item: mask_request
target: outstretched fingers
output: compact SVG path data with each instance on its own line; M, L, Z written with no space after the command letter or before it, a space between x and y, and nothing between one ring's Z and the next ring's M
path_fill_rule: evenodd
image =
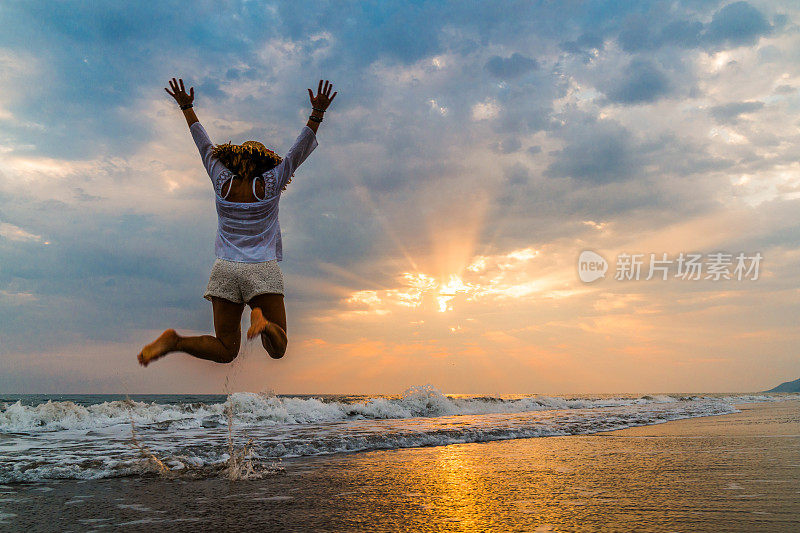
M165 91L179 103L191 103L194 98L194 88L190 87L188 94L182 78L177 79L174 77L168 82L170 89L165 87Z
M338 93L338 91L331 93L333 86L334 85L327 80L321 80L319 82L316 97L311 89L307 89L312 104L317 105L318 104L325 107L330 104Z

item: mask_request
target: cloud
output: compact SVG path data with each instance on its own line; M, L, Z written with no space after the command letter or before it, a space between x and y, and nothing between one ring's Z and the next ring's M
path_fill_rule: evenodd
M559 134L566 142L566 146L554 154L554 160L545 171L545 176L556 177L570 177L580 181L585 181L599 184L625 180L633 176L639 166L636 145L630 132L615 121L586 117L581 121L577 121L565 127Z
M719 232L703 214L746 206L753 226L766 229L742 242L782 249L782 278L793 281L796 234L775 221L792 222L800 189L796 178L799 140L792 117L797 105L797 8L787 2L778 14L771 5L643 2L523 3L508 11L488 2L474 4L381 2L379 7L293 2L200 3L189 13L170 1L100 9L90 3L65 2L54 8L19 2L0 12L3 28L0 63L9 75L0 82L0 255L0 333L5 350L43 354L55 346L114 340L120 354L169 325L207 333L212 327L210 306L201 298L213 257L215 221L211 191L182 117L163 90L166 78L182 74L197 90L195 109L215 141L257 139L286 150L308 115L306 87L315 85L317 75L331 79L340 91L319 132L320 146L297 175L281 204L288 309L294 343L312 353L347 354L362 333L371 335L370 349L431 354L463 353L461 342L479 342L489 358L501 338L529 372L537 357L557 361L596 347L603 317L580 315L588 302L562 307L503 297L504 291L524 293L540 278L572 272L572 250L587 242L636 246L647 232L674 229L680 220L700 220L695 228L679 228L682 239ZM390 304L392 317L408 311L409 329L359 315L345 332L315 320L347 310L372 309L372 292L385 303L403 299L404 271L433 277L453 311L438 313L438 299L428 295L436 328L416 309ZM498 259L528 247L544 252L513 275L506 271L491 299L492 314L459 315L467 296L492 283L473 272L460 276L467 293L447 276L477 257ZM789 298L758 290L749 293L787 312ZM616 331L628 326L660 327L637 316L633 304ZM530 352L549 336L570 339L570 346ZM654 308L664 292L629 299ZM302 385L315 377L310 366L291 383ZM619 347L609 343L601 356L612 359ZM555 261L542 271L533 267L540 259ZM541 323L541 338L523 329ZM328 355L331 369L347 360ZM170 372L195 367L188 359ZM361 293L366 298L346 304L348 296Z
M717 50L722 48L756 44L761 37L769 35L776 29L785 26L785 19L776 14L776 27L771 26L760 11L747 2L742 1L726 5L714 13L707 24L695 18L689 18L679 10L664 10L657 4L644 4L646 12L638 12L627 15L620 25L617 41L622 49L629 53L658 50L663 47L673 47L681 49L707 48Z
M718 124L736 124L742 114L749 114L764 108L764 103L760 101L750 101L748 102L736 102L710 107L710 114Z
M472 106L472 120L479 121L494 118L499 114L500 108L495 102L491 100L477 103Z
M771 33L772 27L760 11L744 0L726 5L714 14L703 35L703 40L712 45L738 46L755 44L760 38Z
M639 104L652 102L668 94L671 89L670 83L665 73L650 60L636 58L629 63L622 73L619 79L611 81L605 92L609 100L616 103L629 104Z
M681 48L694 48L699 46L704 25L700 22L683 19L672 20L665 23L637 13L627 18L618 36L618 41L622 49L627 52L633 53L645 50L654 50L663 46L675 46ZM658 27L660 22L664 26Z
M491 56L485 65L486 70L492 75L497 78L504 79L512 79L517 78L539 67L536 60L515 52L511 56L506 58L498 56Z
M0 237L13 241L24 242L39 242L43 241L42 237L29 232L19 227L9 223L4 222L0 222Z
M596 52L604 50L604 41L602 37L594 33L584 33L575 40L571 41L565 41L560 43L559 47L566 52L579 56L585 62L590 62L594 57Z
M501 153L506 154L513 153L517 151L521 148L521 141L515 137L504 139L499 142L495 145L495 149Z
M532 265L540 252L530 247L498 255L480 255L471 257L463 272L452 274L444 280L423 272L405 272L398 276L393 287L379 290L358 290L346 296L341 302L343 309L335 315L335 319L347 319L378 315L387 315L394 312L425 308L441 313L452 311L454 305L495 304L504 300L524 298L534 294L541 298L558 298L568 296L557 289L560 280L543 278Z

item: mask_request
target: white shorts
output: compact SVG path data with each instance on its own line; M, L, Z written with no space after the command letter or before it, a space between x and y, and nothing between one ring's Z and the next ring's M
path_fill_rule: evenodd
M282 273L278 265L277 260L255 263L235 262L217 258L213 266L207 288L203 297L211 301L214 296L238 303L246 303L259 294L271 293L284 294L284 289Z

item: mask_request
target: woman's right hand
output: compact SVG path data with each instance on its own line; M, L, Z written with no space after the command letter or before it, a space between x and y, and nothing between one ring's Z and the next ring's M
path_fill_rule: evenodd
M194 98L194 90L191 86L189 93L186 92L182 78L180 79L173 78L168 82L173 91L172 93L165 87L165 91L173 97L180 106L191 104Z

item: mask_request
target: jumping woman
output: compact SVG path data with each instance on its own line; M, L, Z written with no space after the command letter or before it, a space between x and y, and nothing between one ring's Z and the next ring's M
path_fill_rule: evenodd
M165 89L176 101L182 110L214 189L218 224L215 247L216 257L204 297L212 302L216 336L179 336L174 329L167 329L156 340L144 347L138 356L139 363L145 366L171 352L184 352L196 357L220 363L229 363L237 357L241 340L241 317L246 304L251 308L250 326L247 333L248 340L260 335L262 344L271 357L277 359L283 357L288 343L282 274L277 262L282 260L282 246L278 212L279 199L298 167L317 146L316 133L324 113L338 92L331 94L332 84L320 80L316 96L308 89L312 110L307 123L283 159L258 141L247 141L241 145L223 144L214 146L193 110L194 87L187 93L182 79L173 79L169 81L172 91Z

